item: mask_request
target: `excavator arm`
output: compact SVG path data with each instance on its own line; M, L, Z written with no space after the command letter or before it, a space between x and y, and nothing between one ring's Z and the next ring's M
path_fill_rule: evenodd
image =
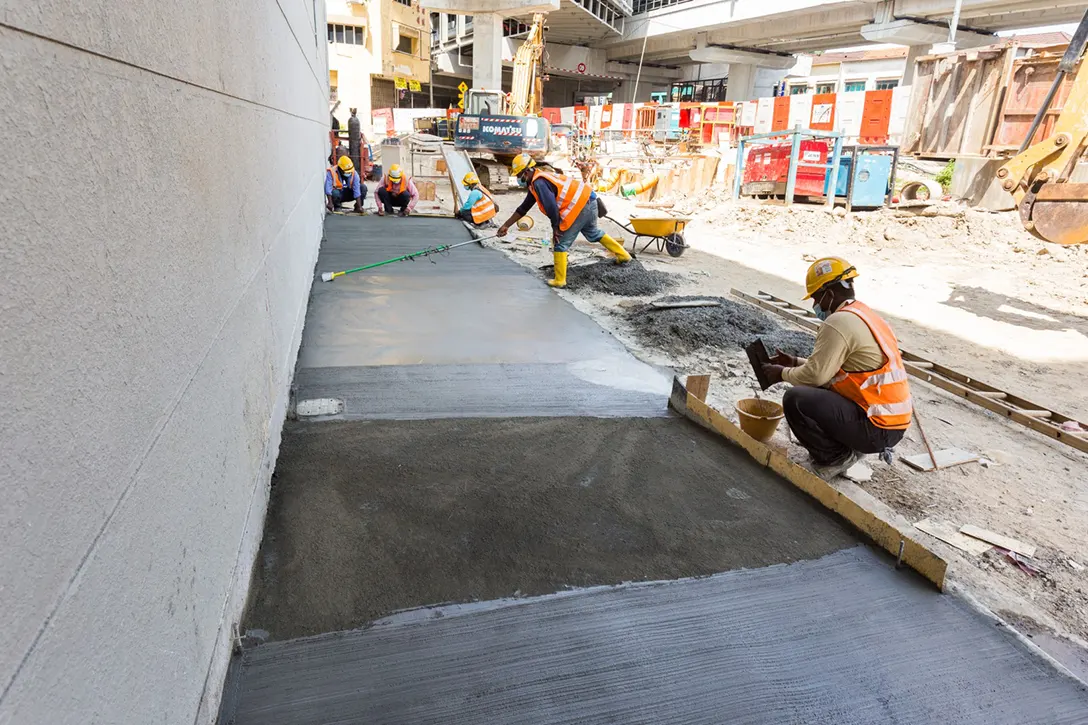
M1052 87L1034 121L1018 154L998 170L997 175L1004 189L1014 195L1024 228L1039 239L1064 245L1088 243L1088 184L1069 182L1078 161L1088 147L1088 74L1087 63L1082 64L1050 137L1034 145L1029 145L1065 76L1074 71L1088 39L1088 11L1086 11L1062 60Z
M544 49L544 24L546 15L538 13L533 16L533 22L526 38L516 53L513 66L511 91L509 95L509 115L539 115L542 108L542 82L541 65Z

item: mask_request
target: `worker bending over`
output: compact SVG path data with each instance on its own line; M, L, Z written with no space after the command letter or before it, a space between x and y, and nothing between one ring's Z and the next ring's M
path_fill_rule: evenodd
M625 263L633 259L622 245L598 228L596 194L582 181L555 173L537 169L535 161L527 154L522 153L513 158L511 169L521 186L529 188L527 196L513 214L496 232L499 237L505 236L511 226L528 213L534 203L551 220L555 277L547 282L549 286L561 288L565 286L569 250L580 232L589 242L600 243L615 256L617 263Z
M845 471L867 453L885 453L890 462L890 449L900 442L910 424L913 410L906 372L895 335L885 321L864 303L857 301L852 280L858 276L855 268L840 258L828 257L812 263L806 277L806 299L812 298L814 312L823 322L817 333L813 354L806 360L777 351L771 363L762 366L771 383L783 381L794 385L783 396L784 415L797 440L808 450L817 473L827 480Z
M340 157L336 165L327 168L325 183L326 207L328 211L336 211L343 204L354 200L354 212L362 213L367 190L354 166L352 160L346 155Z
M408 216L414 208L419 196L417 188L412 179L404 174L398 165L394 164L389 169L381 181L376 192L379 215L392 214L395 206L399 208L399 216Z
M463 205L456 213L457 217L473 224L478 227L487 225L492 227L494 223L489 221L497 214L498 206L490 192L481 184L475 173L469 172L463 178L463 186L469 192Z

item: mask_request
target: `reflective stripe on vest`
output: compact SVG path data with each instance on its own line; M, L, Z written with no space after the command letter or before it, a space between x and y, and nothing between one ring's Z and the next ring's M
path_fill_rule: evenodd
M472 221L476 224L480 224L494 217L497 212L496 208L488 190L480 184L477 188L481 191L482 197L474 203L470 210Z
M871 422L879 428L903 430L909 427L913 408L909 388L908 378L894 333L882 318L861 302L853 301L838 310L857 315L865 322L884 355L885 361L882 367L873 371L855 372L839 371L831 382L831 389L859 405L866 413Z
M530 191L536 199L538 207L542 213L546 213L535 190L533 183L541 177L551 183L556 189L557 204L559 209L560 231L565 231L569 229L589 200L591 191L588 186L582 182L571 177L557 175L542 171L535 171L529 185Z
M391 180L386 174L384 187L387 191L395 195L402 194L407 188L407 180L403 174L396 188Z

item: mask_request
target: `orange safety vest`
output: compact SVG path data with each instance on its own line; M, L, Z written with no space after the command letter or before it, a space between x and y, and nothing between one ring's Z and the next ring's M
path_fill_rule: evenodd
M327 169L332 178L333 189L339 189L343 188L343 183L338 172L338 167L334 166ZM353 188L354 185L353 176L358 172L353 171L350 183Z
M386 174L384 187L386 191L396 195L403 193L407 188L407 178L403 173L397 186L395 186L390 178Z
M494 202L489 191L482 184L477 186L482 194L481 198L474 203L470 210L470 212L473 223L480 224L494 217L497 212Z
M864 303L853 301L839 309L854 314L863 320L876 340L885 358L885 364L875 371L849 372L840 369L831 382L831 389L857 404L865 410L870 421L881 429L904 430L910 426L913 407L906 372L896 337L885 321Z
M560 232L569 229L589 200L591 191L588 185L571 177L563 176L537 170L533 175L529 185L529 190L533 195L541 212L546 213L532 184L539 178L543 178L552 184L557 190L557 203L559 208L560 226Z

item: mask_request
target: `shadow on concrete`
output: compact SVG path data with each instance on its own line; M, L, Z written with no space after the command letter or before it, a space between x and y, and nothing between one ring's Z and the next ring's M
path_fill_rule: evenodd
M1050 330L1057 331L1072 330L1088 335L1088 318L1058 312L1021 300L977 287L958 286L953 288L944 304L965 310L978 316L1021 327L1037 330Z

